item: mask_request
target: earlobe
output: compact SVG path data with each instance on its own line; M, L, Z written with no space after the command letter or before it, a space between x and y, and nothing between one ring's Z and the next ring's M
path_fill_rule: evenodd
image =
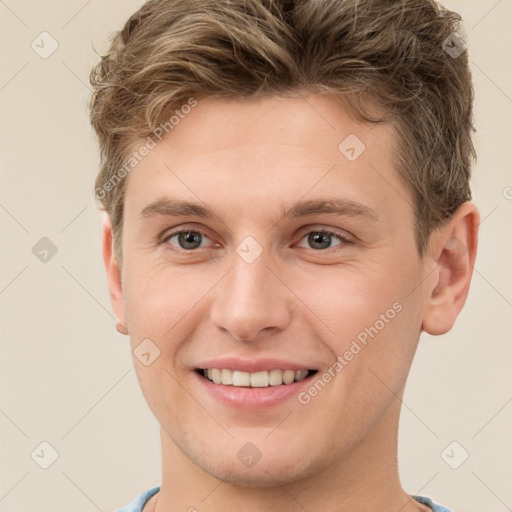
M116 260L113 249L113 240L110 219L106 214L103 224L102 241L103 257L107 278L110 300L119 324L125 328L126 323L121 280L121 273Z
M471 280L477 248L479 218L479 214L475 205L469 201L462 204L456 211L446 226L440 230L431 251L432 257L437 266L436 272L432 272L432 279L427 281L427 288L426 307L423 319L422 330L433 335L440 335L450 331L466 300Z

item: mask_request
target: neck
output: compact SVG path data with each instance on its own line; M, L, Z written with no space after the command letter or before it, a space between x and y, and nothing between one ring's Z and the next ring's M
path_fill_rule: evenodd
M430 509L413 500L402 490L399 480L397 462L397 438L400 402L395 400L379 423L365 439L346 452L341 459L313 463L309 476L290 482L281 482L274 477L275 485L252 487L237 485L230 482L230 473L222 480L204 471L183 454L165 430L161 428L162 458L162 483L160 491L153 497L151 505L146 509L157 512L167 512L177 510L199 510L203 512L218 512L224 510L237 510L243 502L243 509L248 512L294 510L324 510L329 512L351 510L378 510L382 512L409 512Z

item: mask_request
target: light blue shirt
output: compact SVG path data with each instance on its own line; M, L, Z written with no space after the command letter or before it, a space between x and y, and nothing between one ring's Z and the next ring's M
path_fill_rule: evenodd
M145 505L154 494L159 491L160 487L158 486L144 492L138 496L126 506L116 512L142 512L142 510ZM435 512L450 512L450 510L440 505L434 503L430 498L419 496L413 496L413 498L419 502L428 506Z

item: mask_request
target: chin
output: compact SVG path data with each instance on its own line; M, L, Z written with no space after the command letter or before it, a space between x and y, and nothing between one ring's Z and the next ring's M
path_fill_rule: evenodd
M264 460L263 456L253 467L246 467L236 458L224 459L212 464L212 459L206 459L203 452L199 457L193 456L189 458L204 471L217 479L236 486L260 488L279 486L302 480L318 470L313 461L306 460L299 456L287 452L284 458L278 458L275 453L271 459Z

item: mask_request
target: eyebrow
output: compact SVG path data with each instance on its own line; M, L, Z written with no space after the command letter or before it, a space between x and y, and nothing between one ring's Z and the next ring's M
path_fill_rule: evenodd
M367 218L367 220L377 221L380 219L374 210L364 204L341 198L336 198L332 199L301 201L295 204L290 208L282 212L281 220L285 218L294 218L322 214L333 214L339 216L358 216ZM212 219L218 217L213 210L205 206L192 202L166 198L162 198L155 201L144 208L140 213L140 217L147 218L155 215L170 216L196 216L201 218Z

